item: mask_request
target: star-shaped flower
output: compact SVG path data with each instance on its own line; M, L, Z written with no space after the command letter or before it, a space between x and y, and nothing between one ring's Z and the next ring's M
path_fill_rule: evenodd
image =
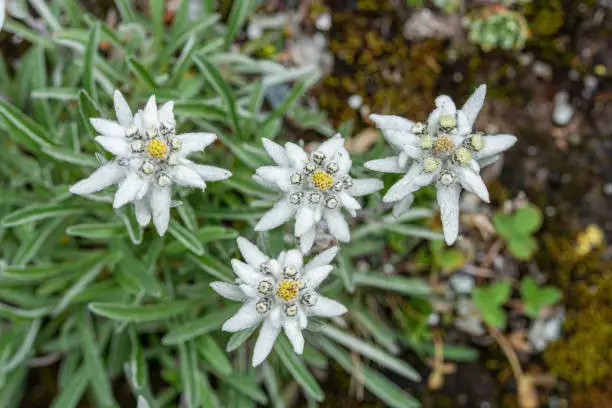
M481 168L496 161L502 152L514 145L516 137L508 134L486 135L480 132L473 132L473 126L484 101L487 86L480 85L459 111L450 97L441 95L435 100L436 107L425 123L414 122L397 116L372 114L370 117L382 131L385 138L398 153L398 155L365 163L365 167L378 171L392 173L406 173L404 177L392 186L383 198L384 202L395 203L394 212L397 216L407 209L412 201L412 193L429 184L435 184L445 238L449 245L455 242L458 235L459 221L459 199L462 188L474 193L485 202L489 202L488 191L479 173Z
M281 197L271 210L266 213L255 227L255 231L266 231L277 227L295 217L295 236L299 238L299 245L303 253L309 253L315 239L317 224L324 219L328 229L337 240L344 242L350 241L350 233L348 224L341 212L342 207L353 217L362 206L354 197L370 194L381 189L384 184L378 179L353 179L349 174L352 164L348 151L344 147L344 139L337 135L323 143L309 155L299 146L293 143L286 143L285 148L268 139L263 139L264 148L277 166L263 166L256 170L254 180L281 193Z
M115 184L119 185L115 195L113 206L118 208L130 202L134 203L139 224L144 227L149 224L152 218L158 233L163 236L167 229L170 217L171 197L171 188L173 184L206 189L206 181L222 180L231 176L232 172L217 167L196 164L186 158L189 154L201 151L216 140L216 135L209 133L196 133L176 134L176 123L173 111L174 102L167 102L158 109L154 94L148 101L145 108L134 115L120 91L114 91L114 102L117 121L98 118L90 119L91 124L101 134L94 139L105 149L116 156L112 160L104 164L87 178L80 181L69 189L73 194L88 195Z
M343 305L334 300L321 296L318 292L318 288L333 268L330 263L339 251L337 246L320 253L304 266L302 253L298 250L291 250L281 253L276 259L272 259L264 254L253 244L240 236L237 241L241 253L247 263L232 259L232 267L238 278L234 283L214 282L210 285L217 293L226 298L244 303L238 312L224 323L222 329L231 333L247 329L257 325L263 321L253 354L253 367L261 364L269 354L282 328L297 354L302 354L304 346L302 330L306 328L309 316L334 317L344 314L347 310Z

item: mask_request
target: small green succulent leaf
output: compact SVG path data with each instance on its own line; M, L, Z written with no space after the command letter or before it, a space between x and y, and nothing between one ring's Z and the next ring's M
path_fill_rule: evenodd
M533 277L527 276L521 281L520 292L524 307L525 313L532 318L537 318L542 308L557 303L562 297L561 291L557 288L549 285L538 287L537 283Z
M518 209L515 213L513 219L514 230L519 233L526 234L530 234L534 233L538 231L542 224L542 214L540 210L535 206L530 204L525 207Z
M473 305L477 308L485 322L490 325L497 328L503 328L506 324L506 315L502 305L509 299L511 288L509 281L500 281L485 287L481 287L473 289L472 297Z
M514 256L520 260L529 260L533 255L538 247L537 242L534 238L528 235L517 235L512 237L508 242L508 247L510 251Z
M499 235L505 238L509 238L515 234L514 224L512 215L508 214L501 213L494 216L493 220L495 228Z

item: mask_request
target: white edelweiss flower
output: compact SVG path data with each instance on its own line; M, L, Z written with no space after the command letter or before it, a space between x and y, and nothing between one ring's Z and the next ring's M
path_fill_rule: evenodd
M501 153L516 143L516 137L508 134L488 135L478 132L473 132L473 126L484 101L487 85L480 85L459 111L449 96L440 96L435 100L436 107L425 123L415 122L397 116L373 114L369 116L381 130L386 139L398 153L398 155L365 163L365 167L376 171L392 173L405 173L405 176L392 186L383 198L384 202L395 203L394 212L396 216L407 210L413 200L412 193L429 184L436 184L437 200L440 207L445 240L450 245L454 243L458 235L459 221L459 198L462 188L472 192L484 201L489 203L489 193L480 175L480 169L492 163L499 158Z
M271 351L277 337L283 329L297 354L302 354L304 346L302 330L306 328L309 316L336 317L348 312L343 305L318 293L318 287L326 278L333 268L330 264L338 252L338 247L333 247L321 253L304 265L302 253L298 250L290 250L279 254L278 258L272 259L264 254L253 244L241 236L237 241L239 249L246 263L233 258L232 267L238 278L234 283L214 282L210 285L217 293L226 298L244 303L238 312L224 323L222 330L229 332L235 332L247 329L257 325L263 321L255 347L252 362L253 366L257 366L265 360Z
M148 101L144 109L134 115L120 91L114 91L114 103L117 121L98 118L90 119L91 125L101 134L94 139L104 148L117 157L104 164L88 177L71 186L70 192L80 195L88 195L114 184L119 185L115 196L113 206L118 208L130 202L134 203L139 224L144 227L150 223L151 217L159 234L164 235L168 227L170 217L171 195L172 184L206 189L206 181L222 180L231 176L231 172L217 167L201 165L192 162L186 157L192 153L202 151L216 139L216 135L211 133L196 133L176 134L176 123L173 110L174 102L167 102L158 109L154 94Z
M313 153L308 154L299 146L293 143L286 143L285 148L268 139L262 139L265 150L277 165L259 167L253 177L255 181L281 193L281 197L274 207L265 214L255 227L255 231L266 231L277 227L295 217L295 226L294 235L299 238L299 245L303 253L309 253L316 236L316 228L321 220L325 220L329 231L340 242L348 242L350 238L349 226L341 211L342 207L354 217L361 206L354 197L366 195L382 189L383 183L376 179L353 179L349 174L352 164L348 151L344 147L344 139L337 135L322 143Z

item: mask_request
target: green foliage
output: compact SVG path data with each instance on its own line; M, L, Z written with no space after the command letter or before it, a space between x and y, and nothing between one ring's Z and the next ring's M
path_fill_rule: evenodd
M496 48L501 48L504 50L520 50L524 47L526 42L530 35L529 28L524 16L518 12L512 11L500 6L492 6L475 12L468 18L467 22L469 31L468 38L471 42L478 45L486 52L490 51Z
M505 328L507 320L505 311L502 305L508 300L511 293L511 284L507 281L500 281L490 285L474 288L472 295L472 300L474 305L478 310L486 323L492 326L500 329Z
M553 305L559 301L562 295L560 290L553 286L547 285L542 287L538 287L537 283L533 277L527 276L522 279L520 287L520 292L523 303L525 314L534 319L538 317L541 309L547 306Z
M507 241L509 251L517 258L521 260L527 260L531 258L537 249L537 242L532 235L540 229L542 222L542 213L535 205L529 205L518 209L513 214L506 214L502 213L495 215L493 220L497 233Z
M345 245L324 294L339 299L351 309L348 327L360 326L359 335L332 326L311 337L303 356L296 356L283 337L262 369L250 369L248 362L258 329L249 329L229 336L219 330L224 320L237 310L238 304L218 298L208 286L212 280L232 281L235 276L228 264L237 254L236 238L239 234L270 248L274 254L295 244L284 237L291 226L264 234L253 233L253 226L270 204L271 194L250 179L255 167L270 164L259 139L285 136L284 119L289 116L296 127L316 130L308 136L321 139L334 133L323 112L308 109L300 100L319 78L319 73L297 73L290 67L251 56L246 45L234 43L257 1L237 1L224 25L209 0L197 15L189 16L188 1L182 1L171 22L166 22L163 0L151 0L150 9L142 11L127 0L115 0L119 20L112 27L74 0L32 1L36 18L25 9L23 18L8 17L3 29L30 44L16 62L16 72L0 69L0 138L0 181L4 187L0 196L0 365L0 407L20 405L29 380L30 358L49 355L59 356L58 391L48 405L58 408L87 404L98 407L136 406L157 408L178 406L180 399L191 407L224 407L281 406L296 380L304 397L313 403L326 397L311 369L326 370L334 361L357 378L386 405L400 408L418 406L417 401L374 368L356 363L355 353L413 382L421 378L411 366L395 356L404 344L397 328L383 322L366 305L392 291L402 303L413 297L426 298L432 291L422 279L400 275L388 276L378 270L381 262L375 261L373 271L355 273L354 262L366 256L378 259L392 233L416 246L425 240L441 240L441 234L422 226L433 211L414 207L399 220L384 214L380 197L372 197L368 207L375 209L365 224L356 220L351 243ZM198 158L201 162L231 169L235 176L225 182L211 183L205 192L176 189L168 234L161 239L152 228L141 229L131 208L112 210L110 188L89 199L68 194L68 187L86 176L109 157L92 140L97 134L88 121L92 117L115 118L112 97L115 88L121 90L132 108L141 108L152 93L161 102L174 100L178 131L216 132L220 141ZM273 83L288 88L287 96L273 111L263 102ZM115 386L127 383L134 398L120 402ZM473 350L454 348L459 358L473 357ZM441 268L453 267L456 260L441 260ZM49 35L38 33L38 17ZM357 155L352 158L357 164L371 158ZM160 371L153 382L151 366Z

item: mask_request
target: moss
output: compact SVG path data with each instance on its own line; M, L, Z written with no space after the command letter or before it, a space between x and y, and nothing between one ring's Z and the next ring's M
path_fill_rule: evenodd
M577 303L567 314L564 330L568 334L567 338L551 344L545 353L544 357L551 370L569 381L578 388L583 388L595 385L605 385L612 376L612 354L608 353L609 346L612 342L612 276L602 275L593 280L592 284L586 280L574 285L572 298Z
M321 107L329 111L331 115L338 123L350 119L357 119L358 113L346 105L350 95L359 94L363 99L363 105L368 107L371 112L396 114L422 120L431 107L422 101L433 101L434 89L441 69L438 62L442 54L442 45L438 40L433 40L412 44L397 35L389 38L382 34L375 20L364 15L352 13L333 13L334 29L330 36L330 50L336 55L336 65L333 73L323 81L323 87L318 91ZM396 26L389 31L393 32L400 28L398 21Z
M525 12L531 29L536 39L539 36L550 36L558 32L564 24L564 13L563 6L560 0L543 0L529 3L525 6Z

